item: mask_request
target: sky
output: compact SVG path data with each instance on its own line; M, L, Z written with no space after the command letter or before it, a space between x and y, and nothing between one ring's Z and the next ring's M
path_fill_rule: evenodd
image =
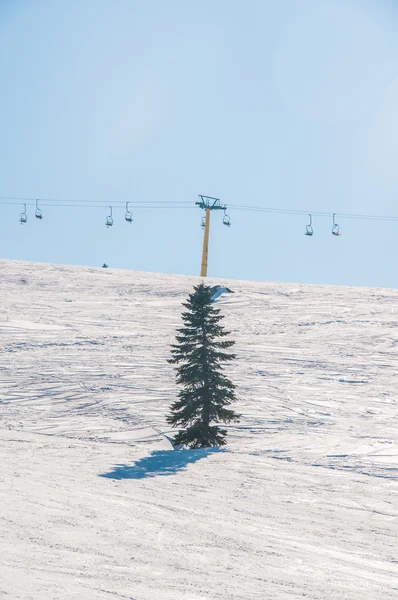
M208 275L221 278L327 284L398 287L396 263L398 222L359 220L338 217L342 236L331 236L332 218L313 217L314 237L305 237L306 215L273 214L233 209L232 205L272 207L299 211L397 216L398 177L398 9L392 0L168 0L71 0L62 3L55 0L0 0L0 197L54 198L60 205L43 208L43 221L34 218L34 207L27 206L28 223L18 223L23 203L7 204L0 200L0 258L64 264L101 266L104 262L114 268L195 275L200 273L203 232L200 226L202 211L194 205L201 193L219 198L230 207L231 227L223 227L221 213L212 213ZM105 218L113 202L139 202L143 208L132 209L134 223L125 223L123 205L113 206L114 227L105 228ZM187 207L154 209L144 205L158 201L193 203ZM90 200L104 208L63 207L63 200Z

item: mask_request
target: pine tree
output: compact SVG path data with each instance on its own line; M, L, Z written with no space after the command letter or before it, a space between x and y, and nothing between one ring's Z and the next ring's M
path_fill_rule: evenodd
M175 427L181 426L185 428L174 437L174 446L184 445L189 448L200 448L220 445L225 445L226 430L210 423L228 423L239 420L239 415L227 408L236 398L234 390L236 386L222 373L222 363L233 360L235 355L224 351L236 343L225 338L229 333L219 322L224 318L211 301L211 288L202 283L194 287L194 291L183 305L188 310L182 313L183 327L177 330L176 343L171 346L172 357L169 362L176 365L176 382L184 388L178 393L178 399L171 406L171 413L167 418L167 422Z

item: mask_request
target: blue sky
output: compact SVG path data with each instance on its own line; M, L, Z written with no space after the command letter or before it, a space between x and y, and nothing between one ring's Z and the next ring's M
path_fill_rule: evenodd
M398 13L392 1L382 0L200 0L94 0L59 2L55 0L22 1L0 0L0 161L1 165L0 196L92 200L111 204L117 200L196 202L198 193L218 196L227 204L332 212L397 215L398 174ZM304 237L306 217L229 210L233 227L223 227L219 215L214 215L211 234L209 276L276 281L398 287L396 266L398 223L339 219L342 237L331 236L331 219L314 218L314 237ZM114 208L115 226L106 230L104 223L107 209L47 207L42 223L34 219L31 206L27 225L18 224L21 207L1 204L0 257L13 259L100 266L105 261L112 267L173 273L200 274L202 238L200 209L136 209L132 226L124 222L123 208Z

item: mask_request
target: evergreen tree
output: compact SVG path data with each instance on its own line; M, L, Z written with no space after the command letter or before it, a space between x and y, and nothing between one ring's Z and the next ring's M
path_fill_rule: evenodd
M224 318L212 303L210 287L202 283L194 287L194 291L183 305L188 310L182 313L183 327L177 330L176 343L172 345L172 357L169 362L176 365L176 382L183 387L178 395L178 399L171 406L171 413L167 418L167 422L175 427L181 426L185 428L174 437L174 446L183 445L190 448L200 448L221 445L225 445L226 430L210 423L228 423L239 420L239 415L227 408L236 398L234 390L236 386L222 373L222 363L233 360L235 355L225 351L236 343L225 338L229 333L219 322Z

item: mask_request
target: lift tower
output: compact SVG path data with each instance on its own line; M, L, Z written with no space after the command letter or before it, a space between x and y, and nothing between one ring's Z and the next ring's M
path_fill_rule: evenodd
M199 195L200 201L196 202L195 204L205 211L206 214L204 222L204 235L203 248L201 268L201 277L207 277L208 263L208 248L209 244L210 222L210 216L212 210L221 210L226 211L227 207L226 205L222 205L220 199L203 195Z

